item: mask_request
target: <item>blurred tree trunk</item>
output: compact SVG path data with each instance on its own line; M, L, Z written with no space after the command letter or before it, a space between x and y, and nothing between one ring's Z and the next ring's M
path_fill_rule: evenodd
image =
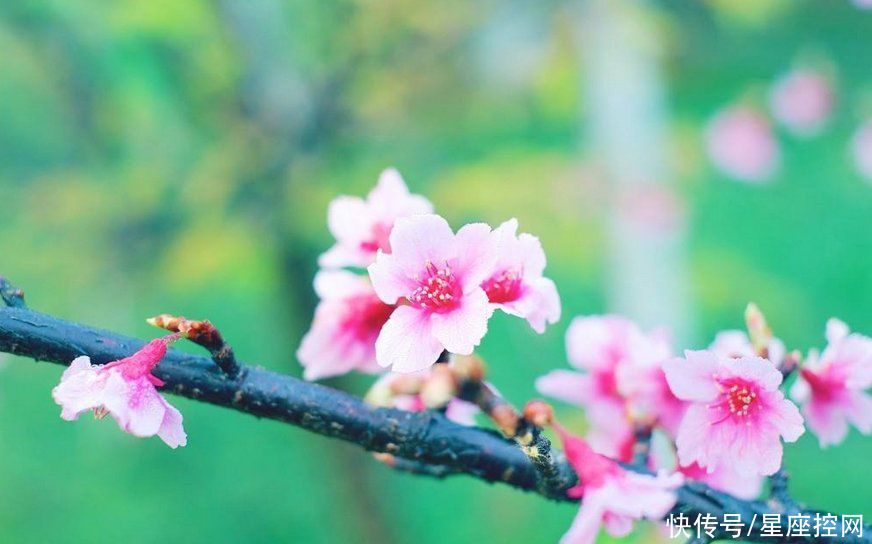
M246 116L263 131L263 161L257 163L260 169L252 174L255 188L251 203L257 217L265 222L279 270L277 288L286 318L290 351L296 349L302 333L311 321L317 301L312 284L318 252L306 238L298 234L301 230L294 209L305 207L305 202L291 202L293 196L301 193L298 186L307 182L293 176L295 162L313 160L334 135L342 119L336 107L347 68L340 63L331 82L314 82L300 74L288 43L292 33L284 5L276 0L223 0L220 4L223 18L238 40L246 68L242 94ZM382 514L378 498L374 494L373 467L354 447L333 447L321 462L331 465L335 481L340 483L336 495L351 527L348 532L359 536L360 541L390 543L396 540ZM348 385L347 378L338 378L331 384L341 389Z
M662 69L661 46L663 42L650 3L639 0L588 0L582 4L580 29L588 127L595 152L609 185L608 226L609 234L608 291L610 309L638 320L646 326L665 325L671 328L675 340L682 342L691 340L693 323L690 301L686 249L686 229L682 199L675 189L668 156L668 116Z

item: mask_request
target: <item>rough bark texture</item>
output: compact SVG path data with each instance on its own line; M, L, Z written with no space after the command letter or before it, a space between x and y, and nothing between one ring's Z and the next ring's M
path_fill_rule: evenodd
M242 365L239 374L234 378L221 371L209 357L192 355L171 349L154 373L166 383L164 391L262 417L283 421L319 434L352 442L367 450L388 453L413 463L399 462L397 468L437 476L465 473L489 482L501 482L517 488L553 497L553 491L544 493L536 468L516 444L489 430L455 424L436 411L413 413L392 409L371 407L358 398L342 392L249 365ZM0 307L0 351L65 365L79 355L88 355L94 363L107 363L130 355L143 345L143 341L63 320L20 307ZM679 490L679 500L674 512L683 513L693 519L699 514L709 513L720 519L724 513L740 514L746 523L756 515L757 523L746 540L773 542L774 538L759 535L763 514L795 513L793 505L783 506L784 501L744 501L697 483L688 483ZM557 467L561 474L554 479L570 487L577 480L560 454ZM780 540L786 542L834 542L832 538L799 537ZM837 541L872 543L868 524L862 537L850 537ZM787 533L787 517L783 515L783 529ZM814 511L802 510L813 517Z

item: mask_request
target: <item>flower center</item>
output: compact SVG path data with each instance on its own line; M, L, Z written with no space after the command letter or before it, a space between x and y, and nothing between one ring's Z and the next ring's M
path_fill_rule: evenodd
M363 294L352 297L347 300L347 312L342 323L343 328L361 340L374 342L384 324L388 319L395 308L393 305L386 304L373 295Z
M494 275L482 283L482 287L486 293L490 302L495 303L503 303L515 301L521 296L521 279L522 275L520 271L506 269Z
M424 274L418 280L419 285L408 298L411 304L416 307L437 312L443 312L456 308L462 295L459 282L447 263L441 268L428 261L426 265Z
M755 412L761 410L762 406L755 385L742 379L732 379L720 383L721 394L718 402L709 406L709 408L720 411L721 419L713 423L720 423L729 418L739 421L743 421L750 425L750 419Z

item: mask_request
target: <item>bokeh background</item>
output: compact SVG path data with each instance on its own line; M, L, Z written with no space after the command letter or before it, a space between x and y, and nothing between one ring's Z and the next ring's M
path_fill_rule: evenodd
M214 321L244 360L300 376L294 352L317 304L311 286L318 254L332 244L325 223L327 202L339 194L364 195L387 165L398 167L413 190L427 195L451 224L518 217L524 230L540 235L563 300L564 318L539 337L519 320L497 314L479 352L490 364L492 381L516 404L534 396L534 377L566 365L562 337L572 315L618 311L674 330L680 348L705 346L719 329L740 327L745 303L756 300L790 348L822 346L825 319L837 315L861 332L872 334L872 185L857 172L849 152L852 133L872 111L872 14L846 0L438 2L339 0L92 1L12 0L0 4L0 271L26 290L32 308L144 338L158 334L143 319L165 311ZM8 356L0 375L0 542L491 542L555 542L568 526L576 508L462 477L441 482L395 473L355 448L279 424L177 398L171 400L184 412L190 445L173 452L156 439L140 440L121 433L111 421L64 423L49 393L62 369ZM720 109L739 100L766 113L770 85L798 62L823 67L837 92L832 116L820 134L803 139L772 125L782 155L776 172L764 184L737 181L714 168L704 152L705 123ZM822 451L808 433L785 453L796 496L819 508L872 516L871 442L853 431L843 446ZM350 375L327 383L362 394L373 378ZM560 414L580 431L584 416L565 406ZM656 537L644 531L631 538L644 543Z

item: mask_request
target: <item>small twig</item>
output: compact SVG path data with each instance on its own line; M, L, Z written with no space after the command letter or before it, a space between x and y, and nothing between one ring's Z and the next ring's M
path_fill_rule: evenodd
M520 413L483 381L485 370L481 360L473 357L467 357L455 361L454 370L458 380L457 397L475 404L492 419L504 436L515 441L535 466L538 476L538 486L541 493L547 496L556 497L562 496L575 477L566 470L566 463L561 463L556 460L550 442L542 433L541 426L550 422L551 408L545 402L535 401L528 404L524 414Z
M207 320L201 321L190 320L183 317L164 314L146 320L151 325L174 332L182 333L191 341L207 349L216 365L230 378L238 378L241 368L235 357L232 347L223 339L218 329Z
M0 276L0 296L7 306L15 308L27 309L27 305L24 299L24 292L10 283L5 277Z
M651 442L653 427L647 424L639 424L634 427L634 439L632 465L642 468L647 468L650 451Z
M800 507L796 501L790 496L788 488L789 478L789 474L783 469L781 469L769 477L770 491L770 502L775 507L785 511L799 511Z

